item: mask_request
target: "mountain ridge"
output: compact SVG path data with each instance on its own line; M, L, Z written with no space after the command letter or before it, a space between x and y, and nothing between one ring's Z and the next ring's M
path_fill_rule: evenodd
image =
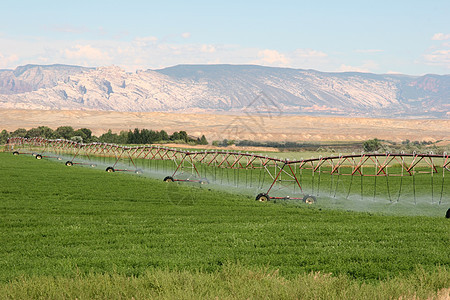
M450 75L442 75L430 74L419 76L396 74L381 74L350 72L334 73L290 68L278 68L255 65L179 65L161 69L140 71L131 73L115 66L91 68L57 64L53 65L28 65L19 67L14 70L0 70L0 108L13 109L27 108L31 109L133 111L139 112L160 111L196 111L250 113L277 112L312 115L317 114L345 116L416 117L448 118L450 107Z

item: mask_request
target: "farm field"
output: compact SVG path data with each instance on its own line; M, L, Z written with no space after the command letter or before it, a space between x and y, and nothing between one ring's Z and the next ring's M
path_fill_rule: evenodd
M30 156L13 156L9 153L0 153L0 208L1 212L0 275L0 295L13 298L92 298L94 294L104 298L152 298L161 297L184 298L244 298L271 295L278 298L362 298L373 295L382 298L404 296L426 298L436 292L441 297L448 296L450 284L450 256L448 251L450 224L443 216L447 208L434 204L443 214L434 216L406 216L401 213L388 215L377 212L352 212L327 206L299 204L289 205L256 202L253 196L212 189L207 186L178 184L132 174L107 173L103 170L79 167L70 168L50 160L37 160Z
M352 171L362 158L349 159L332 173L332 167L329 162L323 164L313 172L310 164L300 168L300 163L292 163L292 169L295 174L295 181L287 166L274 183L274 177L284 164L267 164L263 168L260 162L253 162L251 168L229 168L236 163L236 155L224 156L218 159L222 166L217 163L209 164L211 158L217 157L214 153L208 158L203 159L204 163L195 162L195 170L190 162L182 163L182 159L159 159L137 158L131 159L126 154L116 158L114 154L97 156L76 154L76 162L88 165L95 163L95 168L104 170L113 166L117 169L134 172L138 170L142 175L159 179L171 176L178 180L190 180L189 184L198 184L198 180L209 181L208 188L216 190L223 190L237 194L253 197L261 193L265 193L271 185L270 196L284 199L271 199L283 205L298 205L299 201L294 198L301 198L305 195L313 195L321 200L315 206L321 208L350 210L391 214L439 216L450 203L450 181L444 179L449 171L442 168L447 158L439 156L418 162L409 174L400 164L409 165L417 159L410 157L398 158L384 169L389 176L374 176L380 169L376 166L387 160L384 154L379 158L361 165L359 171L366 176L351 175ZM63 160L73 160L73 156L58 150L53 152L45 152L50 157L58 156ZM43 151L39 147L24 149L27 153ZM169 196L177 189L176 185L167 191ZM339 163L337 158L332 164ZM299 157L303 153L296 153ZM306 151L303 155L310 154Z

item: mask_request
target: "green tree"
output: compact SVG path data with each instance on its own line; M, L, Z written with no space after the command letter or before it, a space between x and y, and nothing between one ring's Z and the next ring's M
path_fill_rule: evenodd
M84 141L88 140L87 139L87 137L85 133L79 129L75 131L74 132L72 137L79 137Z
M160 135L161 134L157 131L155 131L151 130L149 133L149 142L147 143L154 143L161 140Z
M50 139L55 137L55 131L52 129L46 126L39 126L38 128L40 131L40 136L45 138Z
M82 129L78 129L77 132L81 132L84 134L80 136L84 137L83 138L85 142L90 142L92 138L92 131L90 129L86 128L80 128Z
M180 134L177 132L175 132L170 136L170 140L174 141L182 139L180 137Z
M99 137L99 141L105 143L118 143L119 139L119 137L117 134L113 133L112 132L110 128L108 131L108 132L103 134Z
M366 141L363 143L363 147L364 151L369 152L373 152L379 150L382 146L380 142L377 138L374 139Z
M128 142L128 138L129 132L127 131L120 131L118 143L121 144L126 144Z
M5 144L8 139L10 136L11 135L7 132L9 131L3 130L2 130L0 134L0 144Z
M18 129L13 132L12 132L11 136L14 137L25 137L27 133L27 130L23 128L20 128Z
M29 130L28 130L26 135L25 136L26 138L41 137L41 130L38 128L33 128Z
M186 131L181 131L180 130L179 135L180 138L178 139L185 141L183 142L188 142L188 135L187 135Z
M203 134L200 139L200 144L203 145L207 145L208 143L208 142L205 136Z
M169 136L166 131L162 130L158 133L160 133L160 140L163 141L167 141L169 140Z
M69 139L73 136L74 136L74 129L70 126L61 126L56 129L56 135L58 138Z
M142 139L141 137L141 133L139 129L137 128L135 128L131 135L131 140L130 138L129 143L134 144L140 144Z

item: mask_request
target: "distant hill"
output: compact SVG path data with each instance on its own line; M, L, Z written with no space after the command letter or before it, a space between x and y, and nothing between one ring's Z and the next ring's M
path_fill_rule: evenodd
M33 91L42 88L50 88L56 86L59 81L66 81L70 75L78 74L90 70L89 68L65 65L48 65L44 66L36 65L27 65L18 67L14 70L0 70L0 94L18 94Z
M85 68L76 66L56 65L45 66L29 65L12 70L0 70L0 108L17 108L55 110L67 109L74 110L100 110L140 112L149 111L231 112L252 114L265 112L270 113L355 116L450 118L450 75L427 75L423 76L389 75L350 72L340 73L328 73L311 70L266 67L251 65L180 65L158 70L138 71L134 73L128 73L118 67Z

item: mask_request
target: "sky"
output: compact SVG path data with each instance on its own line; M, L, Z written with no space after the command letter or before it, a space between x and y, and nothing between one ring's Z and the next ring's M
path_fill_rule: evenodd
M2 0L0 4L0 69L13 69L24 64L66 64L93 67L116 65L128 71L164 68L180 64L252 64L334 72L355 71L381 74L396 73L413 75L436 74L450 74L450 1L446 0L332 1L311 0L307 1L254 1L250 0L208 1L132 1L99 0L57 1L41 1Z

